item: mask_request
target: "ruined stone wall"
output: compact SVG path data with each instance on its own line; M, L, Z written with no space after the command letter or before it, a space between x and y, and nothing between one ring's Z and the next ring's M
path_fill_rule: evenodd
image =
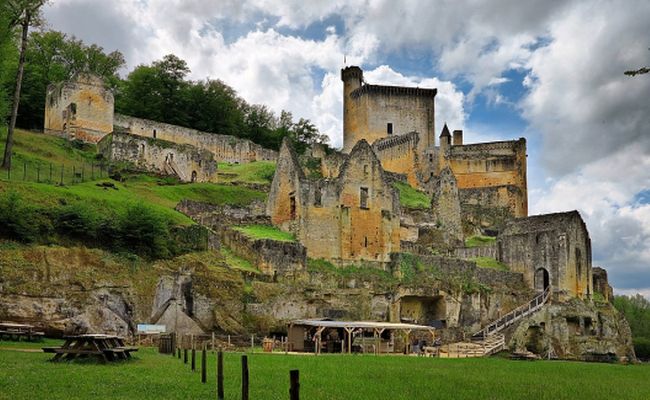
M372 147L381 162L383 170L406 175L408 183L414 187L420 187L420 183L417 173L420 170L418 152L419 135L414 132L403 135L396 135L379 140L373 143Z
M114 97L112 91L105 87L101 78L85 74L78 74L70 81L49 85L46 92L44 129L44 133L64 137L70 140L80 140L90 143L96 143L113 130L114 108Z
M213 153L218 162L243 163L265 160L275 160L278 152L263 147L248 140L231 136L203 132L188 128L123 115L115 114L115 126L121 128L134 135L160 139L181 144L189 144L203 150L207 150Z
M217 182L217 164L212 153L206 150L200 150L191 145L174 143L163 140L138 136L117 132L105 137L98 145L98 151L107 159L114 162L130 162L140 169L158 174L177 176L182 182Z
M379 161L366 141L359 142L342 167L338 178L311 180L306 178L288 141L284 141L281 150L267 205L267 212L274 224L284 230L293 232L308 249L309 257L326 259L342 263L358 261L387 262L391 252L399 251L400 219L399 197L383 170Z
M221 241L222 245L229 248L239 256L246 259L254 265L258 267L262 273L271 276L281 276L285 278L290 277L299 272L305 270L307 252L304 246L299 243L293 242L278 241L267 239L251 239L241 232L234 229L225 228L221 234Z
M607 271L600 267L593 267L592 271L593 281L593 287L594 293L598 293L602 296L604 300L609 302L613 301L614 297L613 292L613 288L609 285Z
M549 214L517 219L509 223L504 231L497 237L498 260L508 265L512 271L521 272L529 287L539 290L544 290L544 275L548 273L548 279L556 299L565 299L573 297L590 298L593 291L592 283L591 242L584 222L577 211L563 213Z
M446 243L453 246L459 245L463 239L463 234L461 222L461 207L459 197L458 185L454 175L449 168L445 168L440 174L437 190L432 201L434 215L440 228L444 233Z
M454 253L455 257L463 259L470 259L480 257L487 257L497 259L498 255L497 252L497 248L496 244L492 245L488 245L469 248L462 247L454 249Z
M460 191L473 189L463 195L463 204L470 204L477 202L483 206L508 208L515 217L526 217L528 212L527 207L526 140L522 138L516 141L509 141L450 146L444 155L446 164L450 166L458 182Z

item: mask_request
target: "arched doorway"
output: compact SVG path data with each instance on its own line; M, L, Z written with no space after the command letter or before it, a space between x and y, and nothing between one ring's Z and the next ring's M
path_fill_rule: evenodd
M197 181L197 173L196 171L192 171L191 176L191 182L193 183Z
M550 279L548 271L544 268L538 268L535 273L534 282L535 290L539 292L546 290L550 284Z

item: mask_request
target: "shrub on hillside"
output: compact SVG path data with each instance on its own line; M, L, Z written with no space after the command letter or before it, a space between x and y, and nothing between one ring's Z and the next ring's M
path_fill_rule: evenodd
M171 255L170 249L171 241L170 231L167 221L160 215L150 208L140 203L129 205L124 213L119 216L119 220L117 224L118 229L116 235L121 248L149 257L156 258L165 258Z
M10 191L0 194L0 236L19 241L28 243L47 240L49 234L52 229L52 225L47 214L41 209L26 204L21 195L14 191Z
M83 239L95 241L102 235L98 235L98 228L103 221L100 215L91 207L82 203L77 204L67 205L58 209L55 218L55 226L58 233L77 239Z

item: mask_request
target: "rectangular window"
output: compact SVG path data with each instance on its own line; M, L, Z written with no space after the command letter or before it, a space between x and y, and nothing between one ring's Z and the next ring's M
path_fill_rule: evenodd
M368 201L369 195L368 188L362 187L360 189L360 208L364 209L368 209Z
M389 135L393 133L393 124L391 123L387 123L387 134L389 134Z
M291 196L290 199L290 215L291 219L295 219L296 217L296 200L295 196Z
M321 189L320 187L316 187L314 194L314 206L319 207L323 206L322 205L322 194Z

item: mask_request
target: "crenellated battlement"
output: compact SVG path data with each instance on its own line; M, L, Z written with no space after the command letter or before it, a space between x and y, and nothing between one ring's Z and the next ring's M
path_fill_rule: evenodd
M368 94L373 94L403 96L429 97L431 98L435 97L437 93L437 89L433 88L406 87L382 85L375 85L366 84L353 91L350 96L353 100Z

